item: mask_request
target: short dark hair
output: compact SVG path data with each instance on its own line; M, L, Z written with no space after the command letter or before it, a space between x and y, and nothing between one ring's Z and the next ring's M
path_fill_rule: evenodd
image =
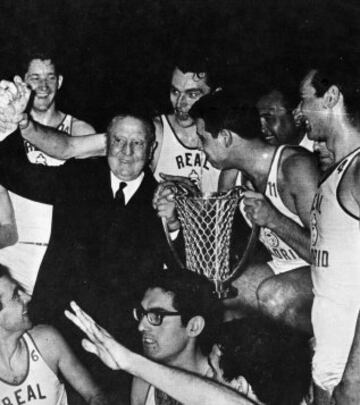
M196 316L200 316L204 318L205 322L205 326L197 341L201 350L205 354L209 353L215 340L214 335L218 325L222 320L221 307L214 293L213 287L210 281L204 277L189 270L166 270L161 272L149 282L147 289L159 288L166 293L170 293L173 299L172 304L175 310L180 312L182 324L186 326L190 319Z
M15 281L12 277L9 268L4 265L0 264L0 278L6 277L10 280L13 280L15 283ZM3 308L3 306L1 300L0 301L0 312Z
M332 85L336 85L343 95L345 108L351 123L355 125L360 124L360 72L358 61L352 61L340 56L338 56L332 60L326 60L326 63L319 65L313 69L315 72L311 83L315 90L318 97L322 97Z
M56 75L58 76L61 74L62 70L61 64L59 58L57 57L55 52L50 49L34 48L30 47L25 49L22 58L22 64L21 69L24 76L27 72L30 64L32 60L38 59L43 61L46 60L50 60L54 67Z
M220 360L220 366L224 373L224 377L228 382L240 376L245 378L251 386L260 401L270 405L282 405L299 404L308 393L311 380L311 352L308 342L308 337L288 327L260 316L254 316L222 324L218 340L222 350L223 354Z
M261 138L261 128L257 109L253 103L241 100L227 92L219 91L212 94L206 95L196 102L189 111L189 113L193 119L202 118L205 123L205 129L212 134L215 139L221 130L226 129L235 133L239 136L246 139Z
M129 117L136 119L142 122L143 125L150 144L152 144L155 140L155 127L152 116L146 112L133 110L131 111L125 111L118 114L113 117L107 127L106 133L108 134L112 126L115 119L123 119Z
M204 78L207 84L210 88L212 90L223 87L223 78L219 68L219 62L215 60L215 57L208 55L201 51L198 47L195 49L188 46L184 47L183 44L175 49L175 54L173 58L173 68L177 68L184 73L194 73L199 79Z

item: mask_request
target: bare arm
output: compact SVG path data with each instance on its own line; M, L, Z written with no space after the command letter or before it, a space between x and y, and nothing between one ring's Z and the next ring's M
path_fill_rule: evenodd
M7 190L4 187L0 186L0 248L10 246L17 242L18 236L13 206Z
M31 119L30 119L28 124L21 130L21 135L27 140L41 150L53 157L64 160L72 158L84 158L106 154L106 138L105 134L97 134L71 137L64 133L54 128L45 126Z
M76 315L69 311L65 311L65 315L87 334L88 338L83 341L83 346L86 350L95 354L109 367L116 370L124 370L158 388L182 403L186 405L247 405L255 403L227 387L189 372L174 368L169 367L152 361L127 349L115 340L109 333L94 322L92 318L79 308L74 302L70 304Z
M71 135L74 136L79 136L92 135L96 133L95 129L89 124L84 121L74 118L73 117L72 127L72 131Z
M107 401L86 370L78 360L65 341L59 333L54 328L44 325L33 328L32 334L36 342L43 357L47 363L53 370L56 374L60 371L64 377L72 386L85 400L88 404L95 405L103 405L107 404Z
M291 219L279 212L263 194L250 191L245 192L245 207L250 219L260 226L265 226L272 230L301 256L306 261L310 263L310 212L313 199L317 189L318 177L318 171L316 163L311 156L306 156L302 155L290 158L283 166L284 179L291 204L288 208L299 216L304 226L301 226Z

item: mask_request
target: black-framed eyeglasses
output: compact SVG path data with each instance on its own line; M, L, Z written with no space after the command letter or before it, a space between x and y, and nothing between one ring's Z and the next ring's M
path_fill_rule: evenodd
M133 313L134 319L140 322L143 318L145 316L150 324L154 326L159 326L162 324L164 316L178 316L182 315L178 312L172 312L164 310L159 309L155 309L145 310L140 304L140 306L133 308Z

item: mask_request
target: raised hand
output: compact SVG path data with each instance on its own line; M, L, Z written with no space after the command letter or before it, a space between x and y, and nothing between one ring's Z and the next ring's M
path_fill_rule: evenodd
M73 313L65 309L65 316L70 320L86 334L88 338L83 340L82 343L84 349L98 356L101 361L110 368L115 370L126 369L129 362L129 357L131 352L115 340L105 329L100 326L84 311L74 302L70 302L70 306L74 313Z
M31 91L19 76L14 76L14 82L4 80L0 81L0 132L8 134L14 131L22 120L27 119L25 112L30 97Z

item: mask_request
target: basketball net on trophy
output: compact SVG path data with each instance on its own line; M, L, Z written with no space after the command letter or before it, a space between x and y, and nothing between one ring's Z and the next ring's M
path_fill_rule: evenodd
M244 252L236 265L231 269L230 262L230 247L232 227L235 211L244 195L245 187L236 187L225 193L213 193L209 194L193 193L176 182L173 188L175 192L175 204L181 225L185 243L186 267L181 261L171 240L165 219L163 224L167 239L176 261L182 269L187 269L203 275L214 283L216 295L220 298L226 298L236 295L236 291L230 284L242 270L248 258L257 239L258 227L253 228Z

